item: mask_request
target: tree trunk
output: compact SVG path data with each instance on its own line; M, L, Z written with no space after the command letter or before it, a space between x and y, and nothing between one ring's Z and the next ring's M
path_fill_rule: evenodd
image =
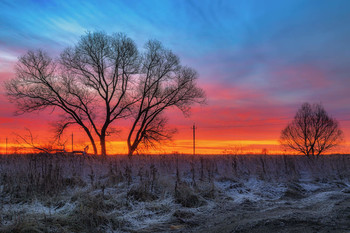
M91 134L88 128L87 128L83 126L83 127L89 138L93 148L95 156L97 153L97 149L94 139Z
M128 144L128 157L131 158L135 150L135 148L133 146L129 145L129 142Z
M90 141L93 147L94 153L94 155L98 154L97 149L97 147L93 139L90 139Z
M127 140L128 150L128 156L130 159L133 153L135 151L132 149L131 138L133 131L133 130L135 126L135 125L134 123L133 127L129 133Z
M133 150L130 148L128 148L128 157L131 158L133 154L134 150Z
M101 154L102 156L106 156L107 155L106 150L106 143L105 139L106 135L105 134L101 134L100 139L101 150Z
M131 143L128 139L128 157L131 158L136 149L138 145L138 142L133 142L133 144L131 144Z

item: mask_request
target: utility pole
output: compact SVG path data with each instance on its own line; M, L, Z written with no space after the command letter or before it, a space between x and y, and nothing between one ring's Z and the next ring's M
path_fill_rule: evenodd
M195 155L195 133L196 127L194 122L193 127L193 155Z
M74 146L73 137L73 132L71 135L71 140L72 152L74 151L74 147L73 144Z
M6 136L6 156L8 153L8 138Z

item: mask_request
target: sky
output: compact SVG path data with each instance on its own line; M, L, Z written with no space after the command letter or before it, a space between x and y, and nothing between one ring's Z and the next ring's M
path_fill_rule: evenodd
M194 68L199 74L198 85L207 92L207 104L203 106L194 106L190 117L185 118L181 112L171 109L168 113L170 127L176 127L178 132L173 141L159 149L160 152L191 152L192 141L192 124L196 124L197 152L202 153L220 153L224 151L241 149L257 151L267 147L271 151L279 151L278 141L281 131L293 118L298 108L305 102L322 103L328 113L338 120L345 136L345 141L339 150L349 152L350 132L350 45L350 1L344 0L325 1L321 0L280 0L262 1L258 0L226 1L195 1L189 0L159 1L74 1L31 1L1 0L0 7L0 82L10 79L15 77L14 66L18 58L29 50L42 48L53 56L58 56L63 49L74 44L88 31L103 31L107 33L124 32L141 48L148 39L156 39L180 57L182 64ZM0 147L7 137L12 147L16 144L16 135L25 133L27 127L39 139L51 135L50 124L55 118L54 114L44 113L33 113L14 117L15 106L7 100L2 84L0 90ZM122 136L110 137L110 153L124 150L126 145ZM78 142L82 147L86 140L82 135Z

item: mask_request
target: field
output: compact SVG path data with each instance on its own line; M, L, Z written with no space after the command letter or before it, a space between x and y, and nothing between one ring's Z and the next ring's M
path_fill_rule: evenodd
M131 160L124 156L111 156L107 158L79 155L28 154L30 155L0 155L0 232L302 232L350 232L350 155L332 155L311 159L301 156L275 155L200 155L196 156L184 155L151 155L135 156Z

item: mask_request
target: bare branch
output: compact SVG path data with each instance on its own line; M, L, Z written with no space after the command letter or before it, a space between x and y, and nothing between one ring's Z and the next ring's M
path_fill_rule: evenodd
M338 145L343 139L343 132L339 128L338 122L333 118L328 116L322 105L318 104L311 105L308 103L304 103L298 111L292 122L282 131L280 139L281 145L301 153L307 156L319 155L324 152Z
M142 144L146 147L154 145L165 140L170 140L175 131L166 129L166 125L167 119L161 114L168 109L174 107L182 111L185 115L189 114L191 105L205 102L205 95L203 90L196 86L197 73L193 69L186 67L181 67L179 58L170 51L163 48L160 42L156 41L149 41L146 45L146 51L143 57L141 68L142 73L138 82L136 92L138 101L133 110L134 121L129 133L128 140L129 156Z
M181 66L178 56L166 49L157 41L150 41L146 44L144 53L140 54L134 41L123 34L108 35L103 32L88 33L81 37L77 44L64 50L58 59L53 59L41 50L28 52L18 60L16 68L16 77L5 84L8 98L17 104L18 114L41 111L47 109L57 112L62 115L62 119L54 124L56 138L60 139L67 127L73 124L79 125L89 138L95 152L97 154L96 137L100 140L101 154L106 155L106 137L119 131L115 129L115 122L120 119L133 118L132 124L128 139L129 148L137 148L140 143L147 144L170 138L171 130L166 130L166 120L162 114L165 110L173 107L177 108L187 116L192 105L196 103L204 103L204 91L196 86L197 73L193 69Z

